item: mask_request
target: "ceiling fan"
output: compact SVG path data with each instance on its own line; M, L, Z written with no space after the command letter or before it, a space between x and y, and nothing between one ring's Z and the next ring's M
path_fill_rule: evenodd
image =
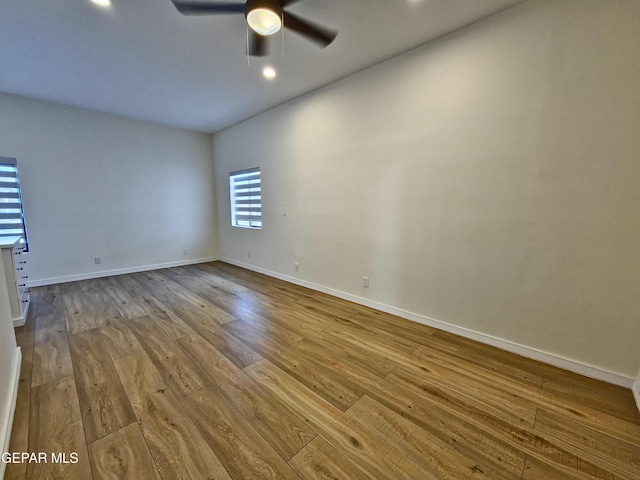
M293 31L316 43L324 48L333 42L337 35L337 32L310 22L284 10L289 5L295 3L300 0L248 0L244 3L220 2L199 2L171 0L178 11L184 15L244 14L249 30L248 53L253 56L265 56L267 52L267 37L276 33L283 27Z

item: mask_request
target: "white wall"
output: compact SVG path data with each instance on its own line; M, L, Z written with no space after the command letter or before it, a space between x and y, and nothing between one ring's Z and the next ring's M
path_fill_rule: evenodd
M14 399L17 392L17 379L19 375L19 366L20 352L17 347L10 308L9 299L4 274L4 263L0 260L0 453L4 452L8 447L14 410ZM3 478L6 465L0 461L0 478Z
M181 262L217 256L216 212L210 135L177 129L0 93L0 156L17 157L29 240L28 274L32 283L49 283L84 275L92 276L105 271L118 271L174 262ZM95 256L101 257L102 265L94 264ZM182 254L184 247L189 249L189 255Z
M633 388L634 397L638 408L640 411L640 369L634 383Z
M629 386L640 365L638 307L640 260L640 88L640 3L636 1L539 0L523 3L507 11L216 134L213 141L222 257L428 317L544 352L626 378ZM229 226L228 172L256 166L262 167L264 229L256 232ZM362 276L370 276L371 287L362 289ZM294 273L294 262L300 262L300 273Z

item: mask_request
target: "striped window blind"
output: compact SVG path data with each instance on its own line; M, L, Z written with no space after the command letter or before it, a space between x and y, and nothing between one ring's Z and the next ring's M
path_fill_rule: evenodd
M247 170L239 171L230 173L231 226L262 229L261 181L261 176L260 167Z
M0 157L0 239L12 236L24 236L24 250L28 252L28 246L22 205L19 180L16 160L12 158Z

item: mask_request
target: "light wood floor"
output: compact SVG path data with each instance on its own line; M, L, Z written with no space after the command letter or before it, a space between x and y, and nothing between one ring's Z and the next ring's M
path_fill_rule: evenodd
M598 382L396 317L218 262L207 264L36 288L27 324L16 332L24 356L10 451L78 453L78 463L9 464L5 479L300 479L630 479L640 479L640 418L630 391Z

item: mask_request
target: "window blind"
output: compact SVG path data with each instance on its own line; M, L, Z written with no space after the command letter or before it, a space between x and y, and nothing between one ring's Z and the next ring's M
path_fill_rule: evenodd
M261 183L261 175L260 168L253 169L240 171L230 173L231 218L232 226L252 228L262 228Z
M12 236L23 236L25 243L25 252L27 249L27 240L21 196L17 165L16 160L12 158L0 157L0 239L6 238Z

